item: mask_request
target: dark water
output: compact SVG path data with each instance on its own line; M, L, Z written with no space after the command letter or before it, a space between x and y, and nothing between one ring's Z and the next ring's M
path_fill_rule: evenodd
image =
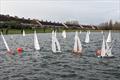
M98 33L92 32L90 36L91 41L89 44L85 44L84 41L85 35L84 31L80 36L80 40L81 38L83 49L84 47L83 56L75 55L71 53L72 47L73 49L74 39L74 34L72 31L71 33L67 33L67 39L62 39L61 33L59 33L58 32L57 37L60 43L62 51L62 53L52 53L51 48L51 33L42 33L38 34L38 37L41 48L41 51L35 51L33 48L33 34L27 34L26 37L24 37L20 35L11 35L5 36L6 40L7 41L10 48L14 50L16 50L17 47L21 47L25 50L24 54L26 54L22 57L17 56L12 59L6 60L5 57L6 49L4 45L1 36L0 39L0 80L120 80L120 33L114 32L112 35L112 37L115 41L112 52L115 56L115 58L106 58L100 59L102 58L98 58L94 55L96 50L96 49L101 48L102 41L102 37L101 33ZM106 31L106 38L108 33Z

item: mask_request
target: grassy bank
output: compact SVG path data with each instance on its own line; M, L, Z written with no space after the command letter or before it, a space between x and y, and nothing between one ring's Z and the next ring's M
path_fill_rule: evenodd
M24 29L26 34L29 34L34 32L34 30L36 30L37 33L51 33L53 29L49 28L45 30L44 29ZM5 29L0 29L1 32L2 30L3 34L21 34L22 33L22 29L7 29L9 30ZM66 29L66 32L70 32L81 31L79 29ZM92 32L100 32L101 30L89 30ZM58 30L57 31L57 32L61 32L65 29L60 29ZM114 32L120 32L120 30L111 30ZM86 32L88 30L81 30L82 32ZM105 32L109 30L102 30L105 31Z

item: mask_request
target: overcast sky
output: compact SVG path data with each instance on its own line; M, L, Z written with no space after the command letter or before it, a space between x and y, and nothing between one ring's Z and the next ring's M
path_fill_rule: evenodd
M111 19L115 21L118 20L120 21L120 0L0 0L0 13L3 14L8 14L14 16L29 18L35 18L41 20L41 19L51 21L55 21L64 22L70 20L77 20L82 24L98 24L102 22L107 21Z

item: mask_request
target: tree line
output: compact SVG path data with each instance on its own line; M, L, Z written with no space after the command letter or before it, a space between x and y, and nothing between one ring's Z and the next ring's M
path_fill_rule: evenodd
M105 22L98 25L100 26L98 26L100 30L120 30L120 22L117 22L117 21L113 23L113 21L111 19L109 22Z
M0 29L4 28L9 29L30 29L34 27L40 27L36 21L34 20L36 19L29 19L31 18L25 19L24 17L20 18L16 16L13 17L8 15L4 15L0 14ZM105 22L100 24L96 27L99 27L96 29L103 30L120 30L120 22L117 22L117 21L113 23L113 22L111 19L109 22ZM78 25L80 23L77 21L69 21L65 23L68 24L73 24L76 25L74 24ZM48 23L47 20L46 22Z

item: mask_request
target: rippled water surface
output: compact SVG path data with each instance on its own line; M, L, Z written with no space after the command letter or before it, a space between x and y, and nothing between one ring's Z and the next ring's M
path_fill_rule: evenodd
M85 33L84 31L81 35L80 33L79 36L82 42L83 49L83 54L82 56L76 55L71 52L73 47L74 41L74 32L69 32L71 33L67 33L67 39L63 39L61 35L61 33L57 33L57 37L60 43L61 47L62 53L52 53L51 48L51 33L39 33L38 36L39 42L41 47L41 51L35 51L33 48L33 34L28 34L24 37L21 35L5 35L5 38L8 43L9 47L13 50L16 50L16 48L21 47L24 49L24 53L23 51L24 56L23 57L15 56L9 59L9 55L6 60L5 52L6 54L6 49L3 42L2 38L0 36L0 80L120 80L120 33L118 32L116 32L112 33L112 38L115 40L112 52L115 56L115 58L97 58L95 55L95 53L96 49L101 48L102 41L102 37L101 33L92 32L90 35L90 40L92 41L88 44L85 44L84 41L85 37ZM108 32L105 33L106 37L107 37Z

